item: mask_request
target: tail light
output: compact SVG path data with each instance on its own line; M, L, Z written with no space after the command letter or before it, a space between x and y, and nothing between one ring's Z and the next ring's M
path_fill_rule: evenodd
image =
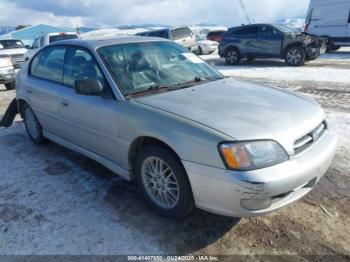
M305 33L308 33L309 31L309 25L307 25L309 24L305 25L304 30Z

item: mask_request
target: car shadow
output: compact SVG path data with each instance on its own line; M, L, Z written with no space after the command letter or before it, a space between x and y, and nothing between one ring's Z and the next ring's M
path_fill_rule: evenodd
M153 211L139 192L137 184L121 180L114 183L112 187L108 189L105 199L118 213L119 218L117 222L125 224L133 228L139 228L142 232L151 236L155 240L162 250L169 254L189 254L200 250L216 242L239 223L240 219L221 216L213 214L197 209L186 217L180 220L174 220L162 217Z
M239 223L240 219L216 215L196 209L188 216L180 220L174 220L163 217L159 215L148 205L139 191L135 182L130 182L118 177L109 170L98 163L86 157L64 148L51 142L48 146L55 151L55 155L59 154L87 173L89 178L92 176L99 180L104 180L106 186L103 201L112 208L112 215L115 219L115 223L121 224L127 228L132 232L148 236L152 241L155 241L162 252L169 254L189 254L200 250L214 243L228 232ZM83 188L84 179L79 180ZM151 241L148 243L144 245L153 245Z

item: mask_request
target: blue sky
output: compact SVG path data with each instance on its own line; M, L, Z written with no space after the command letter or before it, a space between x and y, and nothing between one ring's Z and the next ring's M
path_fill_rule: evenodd
M6 26L11 25L45 23L71 27L82 26L102 26L104 27L128 24L149 23L157 23L173 25L186 24L196 24L204 22L229 26L246 22L238 4L238 0L136 0L36 0L0 0L0 26ZM247 12L252 19L256 22L267 22L285 18L305 16L309 2L309 0L243 0L246 6Z

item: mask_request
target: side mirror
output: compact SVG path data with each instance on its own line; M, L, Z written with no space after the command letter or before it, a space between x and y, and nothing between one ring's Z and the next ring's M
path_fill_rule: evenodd
M25 45L26 50L27 49L31 49L32 48L31 45Z
M103 86L101 82L97 79L93 78L95 79L91 79L77 80L75 82L75 91L77 94L86 95L99 95L101 94L103 90Z

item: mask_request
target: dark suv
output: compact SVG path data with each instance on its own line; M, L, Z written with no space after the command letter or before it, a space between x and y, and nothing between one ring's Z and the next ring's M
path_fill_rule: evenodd
M280 58L285 59L286 63L291 66L301 66L308 60L315 60L321 53L325 52L325 42L321 38L303 33L296 30L285 25L277 24L255 24L231 28L230 28L223 38L219 46L219 54L221 57L225 57L227 63L231 65L239 64L240 60L244 58L251 61L258 57L265 58Z

